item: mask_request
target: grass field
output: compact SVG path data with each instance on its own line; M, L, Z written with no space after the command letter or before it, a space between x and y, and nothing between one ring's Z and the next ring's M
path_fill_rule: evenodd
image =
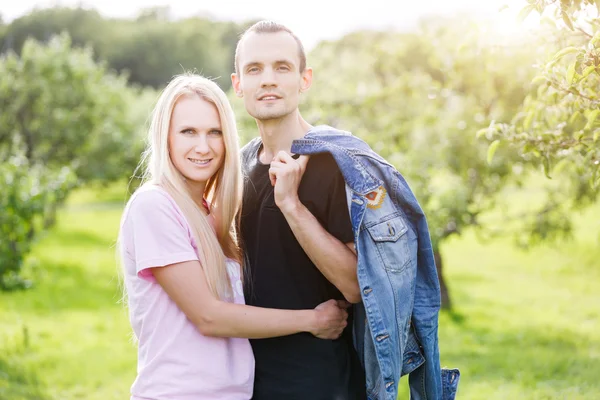
M440 345L443 365L460 368L462 376L457 399L600 399L600 207L596 207L577 217L577 233L574 241L540 247L526 253L516 249L507 241L499 240L487 245L479 244L473 235L468 234L447 243L444 248L446 275L455 307L452 313L443 312L440 321ZM135 373L136 352L131 340L126 310L120 305L114 244L123 203L124 188L115 187L104 190L79 191L59 215L58 224L37 243L28 261L27 275L34 280L34 287L27 291L0 294L0 400L61 399L126 399ZM407 399L408 395L403 381L399 398Z

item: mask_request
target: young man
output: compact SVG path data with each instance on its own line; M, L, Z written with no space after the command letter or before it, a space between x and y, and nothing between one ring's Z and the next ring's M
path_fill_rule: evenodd
M301 42L288 28L272 22L262 21L247 30L238 43L232 82L236 94L243 99L247 112L256 120L260 135L242 148L242 163L245 175L244 197L241 218L241 239L247 255L248 279L245 299L249 305L287 309L313 308L324 301L332 298L354 303L362 301L357 278L357 259L353 244L354 237L347 204L344 179L333 157L328 154L295 157L290 154L292 141L303 137L313 127L301 117L298 107L300 95L311 87L312 70L306 66L306 56ZM255 400L288 399L365 399L365 376L353 345L351 315L348 325L338 340L320 340L309 334L298 334L284 337L251 341L256 361L254 396Z

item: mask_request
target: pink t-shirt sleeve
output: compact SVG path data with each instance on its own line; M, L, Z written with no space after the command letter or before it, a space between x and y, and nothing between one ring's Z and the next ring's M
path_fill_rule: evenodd
M135 260L136 273L139 277L154 281L150 268L161 267L176 263L199 259L194 248L187 223L176 204L167 195L160 190L155 189L141 192L131 203L128 216L129 222L130 246L129 253Z

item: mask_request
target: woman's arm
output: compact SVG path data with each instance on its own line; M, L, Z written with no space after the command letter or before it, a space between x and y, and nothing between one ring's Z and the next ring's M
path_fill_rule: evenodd
M322 339L337 339L346 325L348 302L331 300L320 305L313 310L284 310L263 308L231 303L217 299L210 292L199 261L187 261L162 267L150 268L153 274L159 284L203 335L219 337L265 338L283 336L301 332L309 332Z

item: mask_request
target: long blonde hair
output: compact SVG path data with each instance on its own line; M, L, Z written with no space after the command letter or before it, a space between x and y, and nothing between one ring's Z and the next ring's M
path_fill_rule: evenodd
M147 140L147 146L139 166L145 165L142 181L159 185L170 194L183 213L190 227L198 248L198 256L211 291L217 297L223 299L233 299L233 294L231 284L226 266L226 258L231 258L241 263L241 254L234 219L241 205L242 185L242 178L240 165L238 136L234 114L230 104L225 94L216 83L199 75L186 73L174 77L162 92L153 110ZM184 177L177 169L170 158L168 142L169 129L173 110L179 98L187 95L197 95L216 106L219 114L225 147L225 158L221 167L207 182L205 196L210 205L210 213L214 216L216 237L206 215L206 211L196 203L188 187Z

